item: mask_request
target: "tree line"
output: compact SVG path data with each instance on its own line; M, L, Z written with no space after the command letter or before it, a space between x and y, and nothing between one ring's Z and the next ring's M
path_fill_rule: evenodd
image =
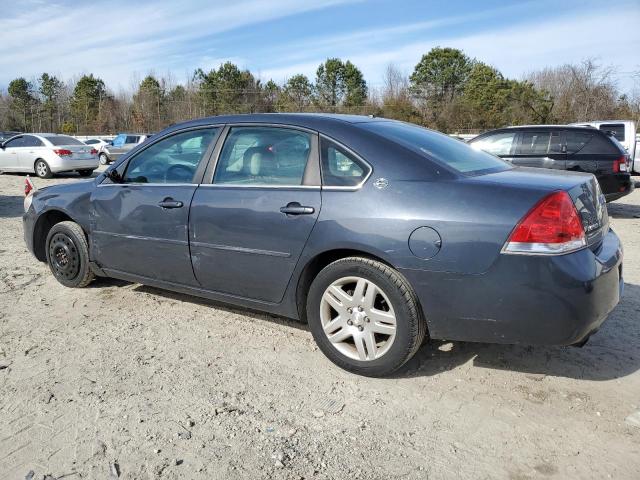
M314 80L302 74L293 75L282 85L271 80L264 82L249 71L229 62L207 72L197 68L185 84L177 83L171 76L148 75L137 83L131 92L110 90L103 80L91 74L67 81L46 72L31 81L21 77L11 81L6 92L0 92L0 130L47 131L75 134L105 134L121 131L154 132L174 123L194 118L230 113L283 112L328 112L373 115L413 122L447 132L479 131L509 125L547 123L563 123L613 117L640 120L640 97L621 94L614 81L616 71L590 60L532 72L521 80L507 78L494 67L468 56L459 49L436 47L423 55L411 74L406 75L393 65L387 66L381 87L371 88L358 67L349 61L331 58L319 65Z

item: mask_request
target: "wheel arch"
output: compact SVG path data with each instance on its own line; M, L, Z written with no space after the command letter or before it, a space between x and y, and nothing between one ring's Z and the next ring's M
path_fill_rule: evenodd
M45 244L47 236L51 228L56 224L65 221L72 221L79 224L75 219L71 217L68 213L58 209L51 209L42 213L38 218L35 224L33 232L33 248L35 256L39 261L46 262L46 246Z
M392 268L396 269L390 262L377 255L362 249L354 248L336 248L321 252L312 257L307 261L298 278L296 290L296 305L298 317L301 321L306 323L306 301L310 285L321 270L331 263L340 259L350 257L362 257L378 261Z

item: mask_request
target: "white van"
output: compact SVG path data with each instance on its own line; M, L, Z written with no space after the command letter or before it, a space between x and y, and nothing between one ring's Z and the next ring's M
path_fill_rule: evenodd
M626 120L606 120L602 121L594 121L573 123L570 125L591 126L597 128L602 131L611 132L615 137L623 146L629 154L630 161L632 162L632 170L636 173L640 174L640 162L634 160L636 148L636 127L635 122Z

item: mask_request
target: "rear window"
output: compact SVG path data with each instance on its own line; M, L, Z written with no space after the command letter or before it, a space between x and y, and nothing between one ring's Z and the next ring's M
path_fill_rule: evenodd
M492 155L480 150L476 150L464 143L437 132L413 125L399 122L391 122L379 121L375 122L361 123L358 126L402 145L428 158L464 174L477 174L491 171L506 170L511 168L508 163Z
M603 124L599 126L599 130L603 131L603 132L612 134L618 141L623 142L625 141L625 124Z
M582 145L582 147L576 150L572 151L567 147L568 153L593 154L624 154L625 152L623 147L613 137L609 137L601 133L594 132L588 141ZM573 132L568 132L569 137Z
M52 145L56 146L79 145L85 145L84 143L72 137L63 135L56 136L45 137Z

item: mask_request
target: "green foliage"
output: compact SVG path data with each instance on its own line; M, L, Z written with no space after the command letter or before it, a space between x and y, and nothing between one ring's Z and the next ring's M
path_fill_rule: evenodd
M346 107L361 106L365 104L367 93L367 85L360 70L353 64L349 60L345 63L341 60L337 58L329 58L317 68L316 75L316 82L315 86L318 103L323 106L334 107L342 106Z
M205 73L200 69L196 70L194 77L199 83L199 93L204 103L205 111L210 114L229 113L245 113L253 110L254 98L255 91L259 84L249 70L240 70L234 63L226 62L216 70Z
M77 123L84 125L92 125L97 121L100 110L101 104L107 97L107 93L105 85L102 79L97 78L91 74L82 76L75 86L71 100L71 111Z
M304 111L312 104L313 86L309 80L305 75L299 74L291 77L287 82L282 89L282 94L278 101L278 109L288 111Z
M52 76L47 73L43 73L39 80L39 92L43 99L42 106L48 121L48 128L51 132L54 130L53 125L54 127L55 116L59 109L60 99L63 86L62 82L55 76Z
M74 123L70 122L64 122L61 126L62 133L68 134L72 134L76 133L77 129L76 125Z
M9 108L12 119L11 125L24 131L30 131L32 123L32 110L36 101L34 95L32 83L21 77L10 81L8 88L8 92L11 98L11 102Z
M474 62L460 50L451 48L444 48L436 47L422 57L410 78L413 87L417 94L424 97L430 97L437 102L453 99L462 89L472 69Z

